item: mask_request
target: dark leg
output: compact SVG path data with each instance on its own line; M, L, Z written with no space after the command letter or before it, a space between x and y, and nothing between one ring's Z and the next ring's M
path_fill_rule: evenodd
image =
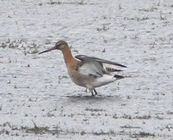
M95 94L96 96L98 94L96 90L95 89L93 90Z
M87 87L85 90L86 94L87 92Z
M95 96L93 90L91 90L92 97L93 96Z

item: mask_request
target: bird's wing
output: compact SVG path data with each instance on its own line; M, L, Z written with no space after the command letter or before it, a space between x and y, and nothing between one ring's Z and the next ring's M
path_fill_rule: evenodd
M112 72L121 72L122 70L109 67L105 67L105 69L106 71L111 73Z
M90 61L94 62L92 61L98 62L102 64L102 63L114 65L122 67L126 67L126 66L118 63L106 60L94 57L90 57L85 55L79 55L75 56L76 58L84 62L88 62Z
M93 78L102 77L105 72L103 71L105 71L102 65L103 64L98 63L100 62L95 61L91 62L93 61L81 61L81 62L78 68L78 72L83 75L93 77Z

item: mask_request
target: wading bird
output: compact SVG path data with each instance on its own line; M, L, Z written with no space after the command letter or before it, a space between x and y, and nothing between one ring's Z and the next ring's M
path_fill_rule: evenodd
M85 55L78 55L74 57L72 54L67 42L61 40L57 42L54 47L41 52L39 54L45 53L54 50L61 50L63 54L64 58L70 77L74 83L80 86L85 87L91 92L92 96L97 95L97 92L95 88L111 83L119 79L121 79L125 77L117 74L113 75L112 73L121 71L121 70L103 66L106 64L113 65L121 67L127 67L123 65L118 63L102 59L94 57L90 57Z

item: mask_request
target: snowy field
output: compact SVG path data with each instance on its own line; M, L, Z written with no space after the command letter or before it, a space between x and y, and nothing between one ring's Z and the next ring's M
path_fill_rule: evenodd
M173 0L83 0L0 0L0 140L54 140L58 139L63 140L163 140L173 140ZM123 71L123 75L128 76L127 78L97 89L99 96L91 98L90 93L86 93L84 88L79 87L72 83L67 73L61 52L56 51L45 54L38 55L39 52L51 47L60 39L66 40L70 45L74 54L83 54L100 57L127 65L129 67Z

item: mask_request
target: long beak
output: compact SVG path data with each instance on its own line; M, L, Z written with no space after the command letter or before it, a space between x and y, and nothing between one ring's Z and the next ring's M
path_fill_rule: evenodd
M57 48L53 47L51 48L46 50L39 53L40 54L48 52L56 49Z

